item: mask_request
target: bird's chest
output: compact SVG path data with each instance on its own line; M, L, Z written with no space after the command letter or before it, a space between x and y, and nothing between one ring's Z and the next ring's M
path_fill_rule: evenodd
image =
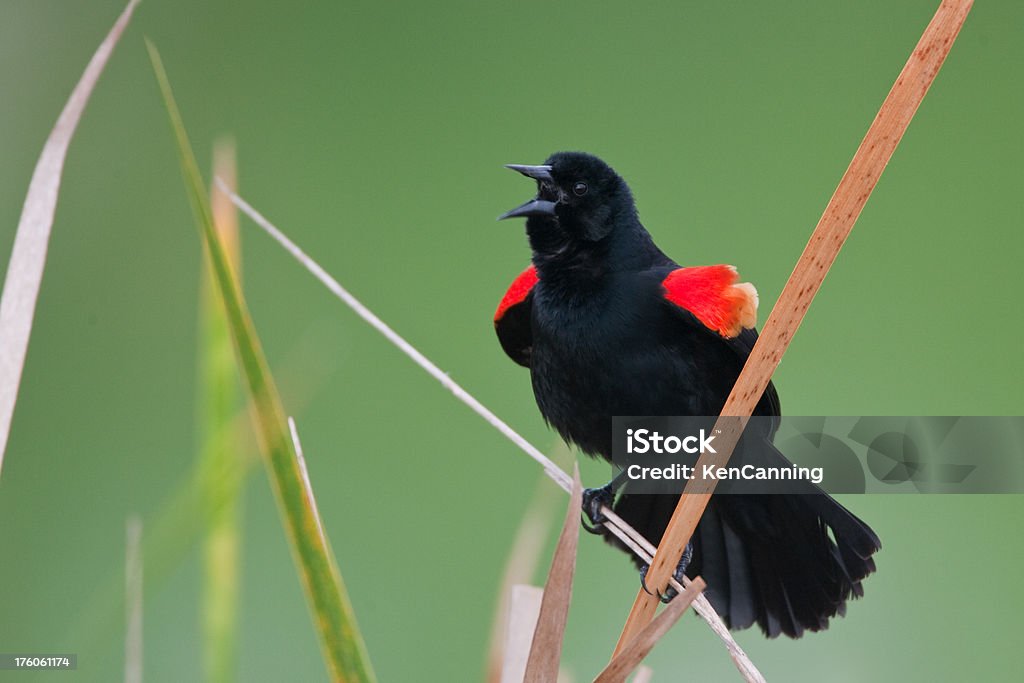
M580 308L535 306L531 374L534 391L543 413L559 427L559 415L602 410L608 402L612 388L621 385L626 378L625 368L629 361L629 335L618 322L616 311L590 305Z
M685 398L686 389L678 371L680 363L679 350L668 348L663 341L666 323L656 292L647 292L636 287L610 287L608 291L593 292L577 298L559 297L542 290L536 291L533 309L533 341L531 375L535 397L542 414L562 435L590 453L610 454L611 417L615 415L662 414L666 397L678 400Z

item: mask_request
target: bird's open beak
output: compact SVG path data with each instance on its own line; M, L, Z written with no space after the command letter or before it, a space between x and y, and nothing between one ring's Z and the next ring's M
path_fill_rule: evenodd
M552 167L549 165L532 165L506 164L506 168L516 171L526 176L537 180L551 182L553 178L551 174Z
M499 216L498 220L517 217L542 216L555 216L556 202L535 198ZM505 166L524 175L542 182L553 182L550 165L530 165L508 164Z
M498 220L517 217L542 216L555 216L555 209L556 203L550 201L538 199L533 199L499 216Z

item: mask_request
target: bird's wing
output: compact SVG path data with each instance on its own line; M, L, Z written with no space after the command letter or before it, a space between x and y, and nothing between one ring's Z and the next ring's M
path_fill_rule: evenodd
M686 316L723 340L744 362L751 352L758 337L755 327L758 302L757 290L749 283L738 282L739 277L735 267L728 265L681 267L658 269L664 298L676 312ZM777 391L770 381L758 407L757 414L781 416L781 408Z
M738 283L738 273L734 267L727 265L674 268L663 278L662 285L666 300L691 314L706 327L727 339L737 338L744 329L755 328L758 299L756 289L749 283Z
M532 298L532 291L538 280L535 268L531 265L516 277L499 304L494 317L495 330L502 346L507 355L517 363L525 367L529 367L533 341L531 316Z

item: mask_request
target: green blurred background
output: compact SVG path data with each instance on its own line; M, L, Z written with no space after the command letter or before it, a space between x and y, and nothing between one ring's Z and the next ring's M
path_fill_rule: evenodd
M104 74L71 149L0 493L0 652L78 652L77 674L0 673L2 680L115 680L121 677L123 625L117 590L123 571L125 518L134 512L150 523L190 473L198 451L197 306L201 256L166 120L141 38L147 34L160 47L201 161L226 133L238 141L241 191L389 323L534 443L554 446L533 402L527 373L502 355L489 322L498 298L529 258L521 223L494 223L494 216L528 198L529 184L500 167L505 162L538 163L556 149L583 149L603 156L632 183L645 223L663 248L683 264L732 263L759 288L765 318L866 128L938 4L936 0L758 3L305 3L146 0ZM454 681L480 678L498 583L509 545L538 476L538 468L344 308L264 236L243 226L246 289L254 317L300 430L322 513L381 681ZM980 1L775 376L788 414L1021 414L1022 155L1024 4ZM1023 586L1020 496L849 496L843 501L874 526L885 543L865 597L827 631L796 641L767 641L755 630L736 636L770 680L1003 680L1018 672ZM43 142L84 65L122 6L120 0L4 0L0 10L0 257L6 262L27 184ZM326 674L265 476L256 468L246 487L238 675L246 681L322 680ZM146 570L145 669L147 681L197 680L201 677L200 554L193 543L179 562ZM622 556L583 538L563 664L579 680L591 680L611 651L637 587L637 576ZM658 680L736 680L724 649L702 624L688 616L648 658ZM585 462L586 483L602 482L606 468Z

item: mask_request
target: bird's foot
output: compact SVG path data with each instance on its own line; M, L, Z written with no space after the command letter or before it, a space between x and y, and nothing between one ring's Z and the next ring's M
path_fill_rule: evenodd
M603 524L607 521L607 517L601 513L601 508L605 506L611 506L614 501L616 492L626 479L626 471L622 470L610 481L604 487L584 489L582 499L582 508L590 522L583 521L582 525L587 532L597 535L605 535Z
M678 595L678 591L671 585L667 586L665 593L663 594L650 590L646 584L646 576L650 566L645 564L640 568L641 586L645 592L658 598L662 603L667 604ZM682 583L685 571L692 559L693 552L692 543L688 543L673 575L677 582Z
M582 510L591 523L587 524L586 519L582 520L582 526L587 532L597 535L601 535L605 533L603 525L607 518L601 511L602 506L611 506L615 495L614 481L602 487L584 489L582 496Z

